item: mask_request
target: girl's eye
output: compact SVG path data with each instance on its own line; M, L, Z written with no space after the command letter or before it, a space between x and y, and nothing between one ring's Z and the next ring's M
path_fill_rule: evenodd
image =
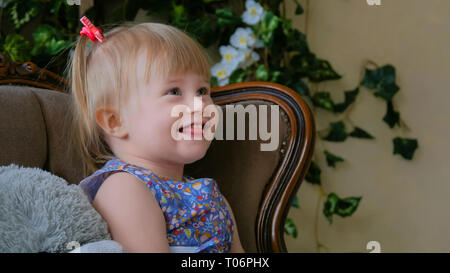
M208 93L208 89L206 88L200 88L198 91L203 94L200 95L207 95Z
M176 93L173 95L178 95L180 92L181 91L177 88L173 88L175 89L171 89L171 90L167 92L167 94L171 93L173 91Z

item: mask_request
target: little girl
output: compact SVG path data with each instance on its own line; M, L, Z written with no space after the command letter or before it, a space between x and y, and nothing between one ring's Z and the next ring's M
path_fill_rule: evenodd
M125 252L243 252L232 210L225 198L221 193L215 180L210 178L195 179L183 173L184 165L197 161L204 156L211 142L203 138L185 139L178 140L173 137L173 124L178 117L172 117L171 110L177 105L184 105L193 110L182 121L177 133L188 135L204 135L204 125L212 118L205 118L201 111L213 102L210 96L210 69L207 57L200 45L183 32L172 26L156 23L143 23L138 25L117 27L103 35L95 26L90 25L92 32L85 26L78 41L69 65L74 117L74 138L86 164L84 178L79 184L108 225L112 238L123 246ZM203 109L195 109L193 101L201 99ZM93 42L89 41L91 50L86 49L89 37Z

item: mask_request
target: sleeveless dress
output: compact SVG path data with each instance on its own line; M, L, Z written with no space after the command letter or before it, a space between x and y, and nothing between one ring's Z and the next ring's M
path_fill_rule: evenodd
M103 167L81 181L79 185L92 203L98 190L105 179L114 172L127 172L139 178L153 194L158 202L163 212L166 224L167 237L171 252L210 252L214 253L229 252L233 235L234 224L227 206L215 180L211 178L203 178L195 179L184 174L183 179L187 182L171 180L167 178L158 176L145 168L115 158L108 161Z

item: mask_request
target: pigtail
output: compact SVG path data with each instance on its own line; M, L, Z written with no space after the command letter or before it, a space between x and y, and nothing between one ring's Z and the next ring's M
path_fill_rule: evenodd
M75 150L80 153L83 164L83 178L97 169L94 159L91 152L93 140L92 139L95 130L92 126L90 121L89 104L90 100L88 91L87 80L87 65L86 46L89 38L85 35L81 35L78 39L75 49L70 62L70 70L73 118L72 134L74 143Z

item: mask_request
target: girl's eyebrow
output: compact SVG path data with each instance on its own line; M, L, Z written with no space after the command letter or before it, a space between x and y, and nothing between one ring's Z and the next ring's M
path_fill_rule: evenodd
M202 87L208 87L209 83L210 82L205 82L207 81L200 83L199 85ZM172 81L168 81L168 83L166 84L170 85L174 83L178 83L180 81L174 80Z
M169 83L172 83L181 81L181 79L177 78L172 79L168 80Z
M166 82L170 83L174 83L182 81L182 78L171 78ZM205 84L209 84L210 82L206 80L202 80L202 83Z

